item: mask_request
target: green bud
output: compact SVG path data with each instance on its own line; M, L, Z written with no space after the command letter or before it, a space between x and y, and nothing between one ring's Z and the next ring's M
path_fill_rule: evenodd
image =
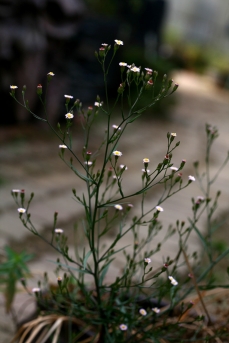
M175 92L179 86L178 84L175 84L173 88L172 92Z

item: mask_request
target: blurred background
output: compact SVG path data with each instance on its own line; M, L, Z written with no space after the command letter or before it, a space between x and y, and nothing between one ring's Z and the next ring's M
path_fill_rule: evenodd
M38 230L46 235L52 226L54 211L59 212L58 226L71 233L75 222L82 214L82 210L71 198L71 188L83 191L83 186L58 157L58 141L46 128L42 126L10 97L10 85L17 85L16 95L19 99L23 85L27 87L26 98L32 111L42 117L42 110L35 90L38 84L46 85L47 73L51 71L55 74L47 93L47 108L51 122L55 124L65 118L64 94L69 94L81 100L86 107L93 104L98 93L103 100L103 75L94 54L103 43L114 44L114 39L124 40L124 47L119 48L108 79L109 94L115 96L120 83L118 62L122 61L139 66L152 68L159 71L158 86L165 72L179 84L178 91L171 97L149 110L122 140L119 148L123 153L122 162L129 166L123 177L126 189L132 193L141 183L142 158L147 157L152 161L151 169L164 158L166 147L166 132L176 132L181 145L174 155L174 165L179 166L182 159L187 159L184 176L193 175L193 161L201 160L200 168L204 168L205 148L205 122L219 127L220 135L212 152L211 167L214 173L227 155L229 144L228 132L229 126L229 2L224 0L87 0L0 0L0 101L1 105L0 126L0 230L1 248L8 244L18 251L25 249L35 255L31 270L37 270L39 277L46 270L54 267L46 261L56 259L46 245L28 233L19 221L16 206L10 194L11 189L26 189L26 195L35 192L35 197L31 206L32 218ZM201 194L196 182L167 203L162 217L165 227L179 219L186 221L191 212L191 198ZM223 190L220 202L219 219L228 225L229 174L227 166L213 188ZM82 143L82 133L76 120L73 145L76 151L81 155ZM101 120L93 133L92 150L97 146L104 132L104 125ZM157 260L159 264L168 254L176 251L177 243L175 238L165 250L160 251ZM226 242L223 230L222 235L216 238L217 249L224 249ZM156 203L158 193L148 195L148 204ZM199 244L194 237L190 244L196 250ZM204 231L206 224L204 219L201 224ZM116 267L120 269L118 260Z

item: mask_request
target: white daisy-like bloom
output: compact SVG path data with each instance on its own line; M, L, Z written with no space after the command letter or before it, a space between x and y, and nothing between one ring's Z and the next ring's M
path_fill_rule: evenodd
M143 161L143 163L149 163L150 161L150 159L146 158L144 158Z
M117 45L124 45L123 41L116 39L114 40Z
M33 293L37 293L41 291L41 289L37 287L34 287L32 290Z
M59 148L67 149L67 146L65 145L59 145Z
M125 62L119 62L119 66L124 66L122 67L127 66L127 63Z
M140 68L139 68L135 66L130 69L130 70L134 72L140 72Z
M53 76L56 75L52 72L50 72L46 75L51 76Z
M123 324L122 324L119 326L120 330L125 331L128 329L127 325Z
M163 212L165 210L160 206L156 206L156 210L159 212Z
M64 232L64 230L60 228L56 228L54 231L56 232L54 233L60 234Z
M144 259L145 263L149 263L147 264L151 263L151 259L150 258L146 258Z
M178 136L177 135L176 133L171 133L170 135L174 137Z
M19 189L12 189L12 192L15 193L21 193L21 190Z
M26 209L22 208L18 208L18 212L23 214L24 213L26 212Z
M113 206L116 208L116 209L121 211L122 209L123 211L123 207L121 205L117 204Z
M197 202L201 202L205 200L206 199L202 196L197 196L196 201Z
M172 276L168 276L168 278L170 281L172 285L177 286L178 284L178 283Z
M190 175L189 175L188 179L189 177L189 181L195 181L195 177Z
M146 71L152 73L153 70L149 68L144 68Z
M179 168L173 166L169 168L173 171L177 171L178 169Z
M109 46L108 45L107 43L102 43L101 45L105 47Z
M142 316L146 316L147 314L146 310L144 309L140 309L139 312Z
M122 170L125 166L125 169L123 170L128 170L128 167L125 165L121 164L120 167Z
M112 127L116 130L121 130L121 126L120 128L118 125L112 125Z
M103 106L102 105L102 103L100 102L96 102L95 101L94 106L99 107Z
M65 114L66 119L73 119L74 115L72 113L69 113Z
M58 276L57 279L58 282L61 282L62 281L62 277L60 276Z
M152 311L156 313L160 313L160 309L156 307L155 307L151 309L153 310Z
M12 89L13 90L18 88L18 86L14 85L10 85L10 89Z
M72 99L73 97L74 96L68 95L64 95L65 98Z
M94 163L91 161L86 161L83 163L89 166L90 166Z
M113 151L113 155L118 157L122 156L122 152L115 150L117 151Z
M149 171L151 170L147 169L148 170L142 169L142 172L145 173L149 174L151 172Z

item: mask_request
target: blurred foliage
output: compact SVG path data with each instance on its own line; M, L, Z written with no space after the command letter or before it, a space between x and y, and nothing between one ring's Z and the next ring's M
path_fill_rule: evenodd
M169 59L173 69L184 69L192 71L201 74L209 72L215 74L216 84L221 87L229 89L229 71L228 54L224 53L213 48L209 46L204 48L198 44L188 42L183 40L181 36L181 33L173 30L167 30L164 35L164 40L165 44L170 52Z
M229 239L225 233L227 231L229 224L229 215L228 211L223 211L215 218L213 227L212 228L212 233L213 237L212 241L212 245L214 253L214 259L228 249L229 243ZM227 271L229 267L229 256L227 255L221 260L213 270L212 276L216 281L220 282L224 283L222 284L228 283ZM204 260L205 265L207 264L207 260Z
M32 259L33 255L28 254L24 251L18 253L11 249L11 248L7 246L4 248L5 252L4 257L4 261L0 265L0 280L1 290L3 291L5 299L5 309L7 313L11 310L11 308L16 292L16 286L17 282L30 274L29 270L27 265L28 261Z

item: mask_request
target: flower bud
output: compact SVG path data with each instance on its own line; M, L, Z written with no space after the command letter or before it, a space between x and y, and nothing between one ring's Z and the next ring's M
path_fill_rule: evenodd
M39 96L42 95L42 86L43 85L39 84L37 86L37 93Z
M185 165L186 161L187 160L183 159L180 165L179 170L183 169L184 165Z
M105 48L104 47L100 47L99 50L99 55L100 57L104 57L105 55Z
M150 78L147 82L145 88L146 89L148 90L152 88L153 84L153 80Z
M123 83L122 82L118 88L118 93L121 94L125 91L124 90L125 84Z
M175 84L173 88L172 92L175 92L179 86L178 84Z

